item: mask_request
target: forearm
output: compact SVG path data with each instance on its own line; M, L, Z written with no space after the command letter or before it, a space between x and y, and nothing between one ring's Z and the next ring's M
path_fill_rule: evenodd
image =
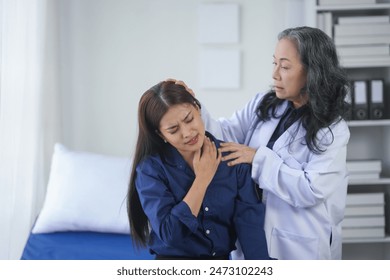
M203 144L202 149L196 152L193 159L193 168L195 175L195 179L192 184L192 185L183 200L190 208L193 215L196 216L198 215L201 206L207 189L218 168L219 164L221 160L221 153L217 151L215 144L206 136Z
M183 200L189 207L191 211L194 216L198 216L207 188L210 182L210 180L199 176L197 177L196 177L191 187L186 195Z

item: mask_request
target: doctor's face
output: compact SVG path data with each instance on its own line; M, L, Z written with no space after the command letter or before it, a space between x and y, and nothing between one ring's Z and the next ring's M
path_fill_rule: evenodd
M285 39L280 39L276 46L273 60L274 68L273 73L274 89L278 98L288 100L293 102L295 109L303 105L307 102L307 94L302 95L301 92L306 83L306 72L300 60L300 57L296 45L291 40Z
M161 119L159 128L162 138L176 148L183 157L192 155L203 146L205 135L205 128L198 108L191 104L185 103L183 104L175 105L170 108Z

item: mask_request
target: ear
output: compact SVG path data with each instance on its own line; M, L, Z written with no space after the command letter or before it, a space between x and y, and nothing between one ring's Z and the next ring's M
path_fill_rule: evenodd
M166 143L167 143L167 141L164 137L159 130L155 130L156 134Z

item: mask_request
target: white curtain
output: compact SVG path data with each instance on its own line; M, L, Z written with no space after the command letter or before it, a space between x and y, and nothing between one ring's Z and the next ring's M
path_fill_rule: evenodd
M19 259L31 228L43 202L53 144L59 139L60 123L58 79L57 0L0 0L0 259Z

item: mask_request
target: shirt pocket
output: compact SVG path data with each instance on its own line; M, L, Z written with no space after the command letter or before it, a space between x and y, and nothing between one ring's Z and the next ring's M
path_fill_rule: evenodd
M311 236L305 236L274 228L272 231L270 249L270 256L275 257L279 259L300 260L307 260L318 259L318 254L319 238Z

